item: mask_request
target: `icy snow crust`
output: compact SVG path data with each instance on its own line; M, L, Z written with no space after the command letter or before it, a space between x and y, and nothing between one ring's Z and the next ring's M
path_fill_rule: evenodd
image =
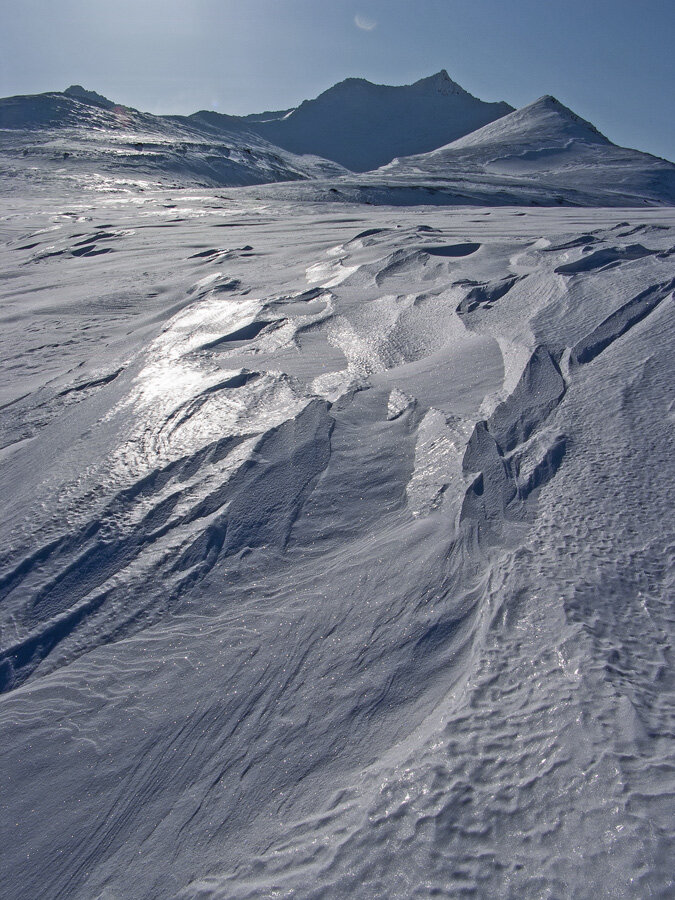
M1 218L2 313L0 641L2 778L0 832L2 890L14 898L187 898L358 897L642 898L672 896L673 576L673 318L675 211L406 208L253 202L246 192L129 192L56 200L9 198Z

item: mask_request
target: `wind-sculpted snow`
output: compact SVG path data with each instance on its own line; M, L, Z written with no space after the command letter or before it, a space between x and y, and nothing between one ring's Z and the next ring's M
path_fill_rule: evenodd
M471 287L466 296L458 306L456 311L460 314L469 313L482 306L488 310L495 303L508 293L508 292L519 280L519 276L507 276L499 280L491 283L481 284L477 284Z
M506 400L499 405L492 414L488 422L489 431L494 437L502 451L509 451L527 439L535 429L559 403L565 391L565 384L559 369L549 352L544 347L538 347L530 358L516 387Z
M615 267L623 261L628 261L642 258L656 252L650 250L639 244L633 244L628 246L619 248L611 247L592 252L578 260L574 262L559 266L555 270L557 274L570 275L591 271L595 269Z
M586 363L591 361L614 341L620 337L649 314L665 299L672 296L675 291L675 278L668 282L651 286L629 301L609 316L595 328L592 332L574 346L571 353L571 360L578 363Z
M0 793L0 879L12 898L154 898L667 897L672 883L672 793L665 777L673 755L672 470L674 217L668 210L550 210L401 208L251 201L251 192L141 192L61 201L12 199L2 215L2 312L0 646L3 789Z

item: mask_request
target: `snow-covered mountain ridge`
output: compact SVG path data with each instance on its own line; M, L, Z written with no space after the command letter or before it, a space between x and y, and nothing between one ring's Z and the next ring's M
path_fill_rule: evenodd
M371 169L401 155L428 151L468 133L513 109L507 103L484 103L465 91L443 71L410 85L397 87L373 84L364 79L349 78L329 89L314 100L307 100L295 109L241 117L205 111L189 116L153 116L120 106L97 93L75 84L62 93L0 99L0 135L5 134L1 146L11 155L27 153L35 163L35 129L56 130L55 143L49 141L41 160L45 168L54 168L53 151L69 154L67 168L73 168L78 158L83 168L86 158L111 174L115 161L120 169L137 169L140 175L151 179L154 174L166 184L172 175L177 184L190 178L204 185L229 185L291 180L303 177L340 174L340 165L357 170ZM152 134L152 156L142 159L138 145L149 140ZM318 156L338 163L299 162L296 156ZM21 129L28 129L30 141L17 140ZM237 157L242 152L257 154L255 160ZM112 140L112 147L102 144L104 133ZM126 144L115 138L126 129ZM16 172L26 168L14 161ZM68 126L76 131L65 135Z
M312 180L312 185L271 188L270 196L299 199L347 200L402 204L588 205L631 206L675 203L675 165L641 152L617 147L585 121L549 95L517 111L505 104L486 104L466 92L443 71L406 87L375 85L363 79L347 79L295 109L240 117L205 111L189 116L154 116L114 104L101 95L76 85L61 93L0 99L0 164L4 190L50 189L49 184L71 179L83 187L118 189L132 183L142 186L245 186ZM359 170L386 162L378 169L358 175L347 173L340 161Z
M336 163L306 155L300 157L271 144L242 126L233 130L209 128L207 124L180 117L155 116L115 104L100 95L75 86L65 91L0 100L0 174L2 191L53 190L64 182L77 184L84 189L120 189L130 185L149 187L168 186L187 186L246 185L344 174L345 170Z

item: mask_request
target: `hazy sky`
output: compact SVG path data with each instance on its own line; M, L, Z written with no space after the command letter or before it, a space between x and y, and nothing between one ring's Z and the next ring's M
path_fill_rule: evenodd
M77 82L119 102L152 112L187 113L206 108L238 114L291 107L349 76L362 76L379 83L404 84L446 67L451 77L477 96L521 106L548 92L596 125L615 142L675 159L675 107L674 0L356 0L30 0L0 0L0 96L62 89Z

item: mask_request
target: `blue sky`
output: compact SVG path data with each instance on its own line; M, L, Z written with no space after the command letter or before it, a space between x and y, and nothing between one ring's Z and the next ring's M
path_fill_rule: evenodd
M667 0L399 0L106 0L0 0L0 95L58 90L77 82L122 103L153 112L191 112L204 107L237 114L290 107L348 76L362 76L379 83L406 84L443 68L465 88L485 100L503 99L519 107L548 92L594 123L615 142L675 159L675 53L675 1Z

